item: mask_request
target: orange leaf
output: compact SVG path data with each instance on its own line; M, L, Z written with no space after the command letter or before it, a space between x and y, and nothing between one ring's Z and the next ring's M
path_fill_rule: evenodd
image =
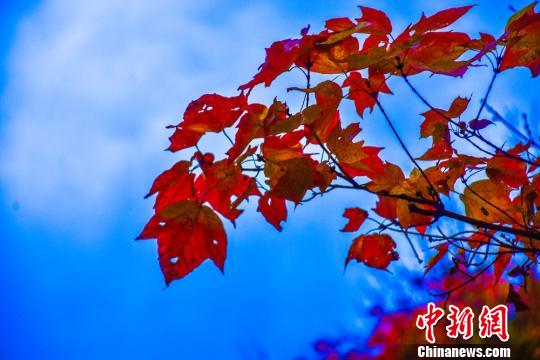
M436 255L430 258L424 271L424 275L426 275L448 252L449 242L444 242L446 243L441 244L436 247L437 253Z
M540 13L535 12L536 1L513 15L508 22L506 29L508 34L505 44L505 49L501 63L500 69L504 70L520 66L527 67L534 78L540 74L540 58L538 55L540 52Z

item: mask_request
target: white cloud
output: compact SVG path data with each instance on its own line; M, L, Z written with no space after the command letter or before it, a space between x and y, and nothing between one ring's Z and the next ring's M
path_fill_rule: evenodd
M135 188L131 197L142 196L155 172L165 168L164 161L172 161L175 156L163 156L160 150L166 148L169 132L164 126L177 121L187 102L206 92L231 92L250 77L264 56L262 49L276 36L269 31L277 28L273 9L265 5L252 5L241 7L205 0L195 3L163 0L155 1L126 1L118 0L86 1L52 0L45 3L22 23L9 59L8 82L3 98L3 112L6 120L1 132L2 152L0 163L0 180L9 200L19 202L24 215L50 223L69 222L97 211L104 212L126 195L125 190Z

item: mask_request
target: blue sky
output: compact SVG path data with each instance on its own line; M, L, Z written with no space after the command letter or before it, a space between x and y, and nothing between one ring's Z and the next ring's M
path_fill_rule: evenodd
M176 122L189 101L208 91L232 94L238 85L247 81L262 61L265 47L275 40L294 36L307 24L318 30L327 17L359 15L356 2L346 0L330 6L328 1L194 1L51 0L0 2L0 232L0 357L5 359L48 358L106 359L113 358L151 359L168 356L178 358L285 359L310 353L311 341L321 336L348 333L367 334L372 324L363 314L379 302L391 308L409 292L398 274L421 271L401 243L402 265L393 267L394 276L356 265L343 272L343 263L351 237L341 234L343 208L371 203L363 195L337 194L294 211L281 235L249 207L235 231L229 226L229 246L225 277L208 262L184 279L165 289L154 242L133 241L151 213L151 201L142 199L154 177L180 156L163 152L170 134L164 126ZM526 70L518 70L510 76L502 75L491 98L504 114L515 115L517 109L537 115L532 105L538 98L522 96L535 86ZM426 77L417 81L435 102L446 103L449 96L479 94L486 84L486 73L475 69L465 79L452 82L437 76L437 92ZM396 6L394 1L364 1L364 5L386 9L398 30L419 17L422 8L431 13L446 6L465 5L463 1L413 1ZM510 12L503 2L481 1L460 27L498 33ZM405 108L400 96L385 98L409 144L417 144L418 136L410 122L418 125L422 104L409 102ZM401 157L377 113L368 118L363 130L368 142L386 145L385 156L399 162ZM273 92L259 91L253 95L264 100L273 99ZM291 78L276 82L277 92L291 84ZM396 93L408 91L398 82L392 88ZM527 2L512 1L516 9ZM504 140L496 131L493 138Z

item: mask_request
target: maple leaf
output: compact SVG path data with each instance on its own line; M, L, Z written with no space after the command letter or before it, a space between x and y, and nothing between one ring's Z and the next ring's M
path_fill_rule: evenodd
M376 206L373 210L380 216L388 220L393 221L397 221L397 199L383 196L379 196L377 203L376 201Z
M287 116L288 109L286 104L274 99L273 105L268 108L261 104L251 104L247 106L246 112L241 118L237 126L238 130L235 136L235 140L233 145L227 152L230 160L237 158L253 140L270 135L276 135L291 132L298 128L301 122L300 116Z
M204 202L208 202L216 211L234 223L236 218L243 212L236 207L244 200L253 195L260 195L254 179L243 174L240 167L236 164L231 162L227 159L222 160L214 163L205 163L200 165L203 171L195 180L195 186L199 199Z
M345 60L352 55L358 53L359 49L359 41L354 37L350 36L351 31L347 30L337 34L324 36L319 39L320 43L314 45L314 48L309 52L307 52L295 62L296 66L315 72L322 74L340 74L350 70ZM325 41L320 41L325 39Z
M436 168L439 171L443 173L445 184L441 184L444 186L438 188L439 192L448 195L449 191L452 191L457 180L463 176L467 170L476 169L478 165L483 164L484 159L466 155L458 154L457 156L441 161ZM426 169L427 174L431 172L429 169ZM438 180L432 180L437 184Z
M223 225L219 217L210 207L203 205L194 200L182 200L165 208L152 218L139 238L143 239L156 238L158 243L159 262L167 284L176 279L180 279L191 272L208 258L223 272L226 255L227 239Z
M270 136L266 137L265 141L262 145L262 153L265 159L272 161L280 161L294 158L305 157L302 151L303 147L301 141L305 136L305 132L302 130L298 130L281 136Z
M366 23L370 25L363 32L373 34L387 35L392 32L392 25L390 20L386 14L382 11L364 6L359 6L362 12L362 17L356 20L360 23Z
M274 196L300 203L308 190L314 186L313 169L312 165L308 158L303 157L293 158L280 161L267 161L265 164L264 173L269 178L268 182L270 186L271 192Z
M281 74L289 69L294 63L305 49L305 43L299 39L288 39L279 41L273 43L270 47L266 49L266 57L265 62L261 65L260 70L253 78L252 80L245 84L240 86L238 90L246 90L250 91L257 85L263 83L267 87Z
M195 175L190 172L191 162L187 161L180 161L158 176L154 182L150 191L145 197L149 197L157 192L154 208L158 212L170 205L181 200L195 200L197 197L195 187Z
M341 87L333 81L323 81L313 88L309 89L290 88L289 90L298 90L308 93L315 93L316 104L310 106L303 110L301 114L302 123L307 126L307 136L311 143L326 142L330 134L340 123L338 108L343 96Z
M343 216L349 220L345 227L340 231L345 232L352 232L357 231L367 218L368 214L366 211L359 208L347 208L344 213Z
M441 244L436 247L437 253L437 254L429 259L426 267L424 271L424 276L448 253L449 244L450 243L446 242L442 244Z
M345 263L346 265L353 259L368 266L379 269L386 269L390 264L390 263L398 258L398 254L395 250L396 244L392 238L386 234L372 234L368 235L363 235L355 238L351 246Z
M420 34L409 35L398 37L394 43L393 52L402 62L400 66L402 72L408 76L426 71L433 73L456 77L461 76L466 72L471 61L459 60L467 51L471 49L471 39L467 34L458 32L428 32Z
M438 12L431 16L427 17L423 14L420 20L415 24L410 28L417 33L424 33L430 31L438 30L446 27L450 25L456 21L468 12L473 6L462 6L464 7L459 7L447 9Z
M340 164L347 172L351 176L373 176L384 169L384 165L378 154L382 148L364 146L364 141L355 142L354 139L361 130L358 123L351 123L345 130L340 127L336 127L329 137L328 142L328 147L331 152L335 154Z
M337 32L338 32L352 28L356 25L353 21L346 17L341 17L339 18L334 18L326 20L325 24L325 28L332 31Z
M400 186L405 180L405 177L400 167L390 162L385 162L383 171L374 175L371 182L367 184L368 189L375 192L379 192L384 191L390 193L396 186Z
M506 33L508 34L506 38L505 49L500 66L500 70L506 70L515 67L521 66L529 68L533 77L540 75L540 13L535 12L536 1L514 14L509 20L506 27Z
M324 193L328 187L337 177L336 173L332 167L328 165L328 162L326 161L319 163L311 159L313 173L312 173L314 184L319 188L322 193Z
M362 118L365 110L369 108L371 112L376 104L376 98L380 92L389 94L393 94L386 84L385 78L383 74L371 73L368 79L363 78L359 72L350 72L343 84L344 87L349 87L349 93L348 98L354 101L357 112Z
M433 206L422 203L416 203L408 199L396 199L396 216L401 226L405 229L412 227L415 227L420 233L424 233L428 225L432 223L433 219L433 215L425 215L420 213L415 209L426 210L434 210ZM416 167L411 172L410 177L406 179L398 186L396 186L392 189L391 194L396 195L406 195L412 198L427 199L431 199L431 187L422 174Z
M194 190L193 186L185 186L188 185L193 184L194 176L190 172L191 162L187 161L179 161L168 170L165 171L155 179L149 192L144 198L147 198L158 192L163 192L172 185L177 184L181 184L181 190L185 190L185 194L178 195L183 199L189 198L190 194L194 194Z
M488 222L508 223L509 219L505 212L510 212L512 206L509 195L510 189L502 184L494 182L488 179L477 181L467 186L460 198L464 205L466 214L472 218Z
M282 230L281 222L286 221L287 215L286 203L284 199L273 196L266 192L264 195L260 197L257 210L262 213L266 220L275 227L278 231Z
M486 174L493 182L501 182L510 187L514 188L518 188L528 183L528 177L526 171L526 163L503 155L499 152L487 161Z
M243 112L246 104L246 100L245 96L241 95L234 97L226 97L215 94L207 94L202 96L198 99L190 102L184 114L183 120L180 124L171 127L176 129L170 139L171 144L168 149L173 152L195 146L203 135L209 132L219 132L228 127L232 126Z
M422 155L419 159L422 160L440 160L450 158L453 153L453 148L451 143L449 127L448 128L449 119L458 118L465 110L469 102L469 99L458 97L453 102L448 110L436 109L432 109L422 114L425 120L421 123L421 138L432 137L433 142L433 146Z

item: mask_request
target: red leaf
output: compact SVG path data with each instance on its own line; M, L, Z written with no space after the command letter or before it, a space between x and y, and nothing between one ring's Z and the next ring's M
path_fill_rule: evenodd
M282 133L289 133L295 130L300 124L300 117L287 117L287 105L274 99L274 103L268 108L261 104L252 104L248 105L246 113L241 118L237 126L238 130L236 134L234 143L227 153L231 161L236 159L253 140L259 138L263 138L269 135L276 135Z
M462 7L459 7L443 10L431 16L427 17L423 15L419 22L413 25L411 29L418 33L424 33L424 32L436 30L444 28L448 26L456 21L468 12L473 6L466 6Z
M398 255L395 250L396 244L390 236L386 234L372 234L357 237L351 246L346 261L346 265L353 259L358 262L362 262L368 266L379 269L386 269L391 262L398 259Z
M325 27L330 30L336 32L346 30L348 29L356 26L349 18L345 17L340 17L342 18L335 18L327 20L326 19Z
M348 98L354 101L356 108L358 114L362 117L365 110L369 108L371 112L376 103L376 98L380 92L390 94L392 94L385 81L385 77L381 74L370 74L368 79L363 78L359 72L350 72L344 82L342 87L350 87ZM374 94L375 98L371 95Z
M343 216L349 219L349 221L346 225L341 231L344 232L352 232L357 231L364 222L368 216L368 214L366 211L359 208L347 208L344 213Z
M257 211L261 212L267 221L275 227L278 231L282 230L281 222L286 221L287 215L287 211L286 207L285 200L270 195L267 193L260 197Z
M301 56L312 49L314 45L315 37L308 35L304 31L302 39L288 39L275 42L268 48L266 50L266 55L265 62L261 65L260 70L253 78L252 80L245 84L240 86L238 90L248 90L249 93L256 85L263 83L267 87L280 75L291 67L299 58Z
M359 22L366 22L370 24L368 28L363 30L364 32L374 34L381 34L386 35L392 33L392 25L390 20L386 14L382 11L375 9L363 6L359 6L362 12L362 17L356 20Z
M435 109L430 110L422 114L426 118L421 125L421 138L432 137L433 142L433 146L418 159L425 160L440 160L450 158L453 154L453 150L450 138L450 134L448 126L449 120L450 119L459 117L465 110L469 102L469 99L458 97L452 103L449 110Z
M179 161L171 167L171 169L165 171L161 174L155 179L149 193L144 197L147 198L159 191L162 191L173 183L179 181L184 184L189 183L185 177L190 177L189 170L191 163L187 161ZM189 186L184 188L189 189Z
M217 267L223 272L226 254L227 238L222 222L215 212L207 206L202 205L197 201L185 200L176 203L162 210L159 215L152 218L141 236L154 238L158 239L158 246L159 260L167 285L172 281L183 277L192 271L207 259L212 260ZM149 227L153 228L150 232Z
M173 152L194 146L196 145L202 136L208 132L219 132L228 127L232 126L241 115L247 103L245 96L241 95L234 97L226 97L215 94L207 94L191 102L188 106L184 114L183 121L175 127L176 129L170 139L171 144L168 149Z
M386 219L393 221L397 220L397 202L395 198L385 197L379 196L376 206L373 210L380 216Z
M234 223L236 219L242 212L238 207L242 201L253 195L260 195L254 179L243 174L239 166L225 159L214 163L209 163L202 166L203 173L198 176L195 182L198 197L203 201L208 202L213 208L226 218Z
M501 182L506 185L513 188L518 188L528 183L528 177L526 171L526 164L522 161L511 158L499 152L487 161L486 174L491 180L497 183Z

